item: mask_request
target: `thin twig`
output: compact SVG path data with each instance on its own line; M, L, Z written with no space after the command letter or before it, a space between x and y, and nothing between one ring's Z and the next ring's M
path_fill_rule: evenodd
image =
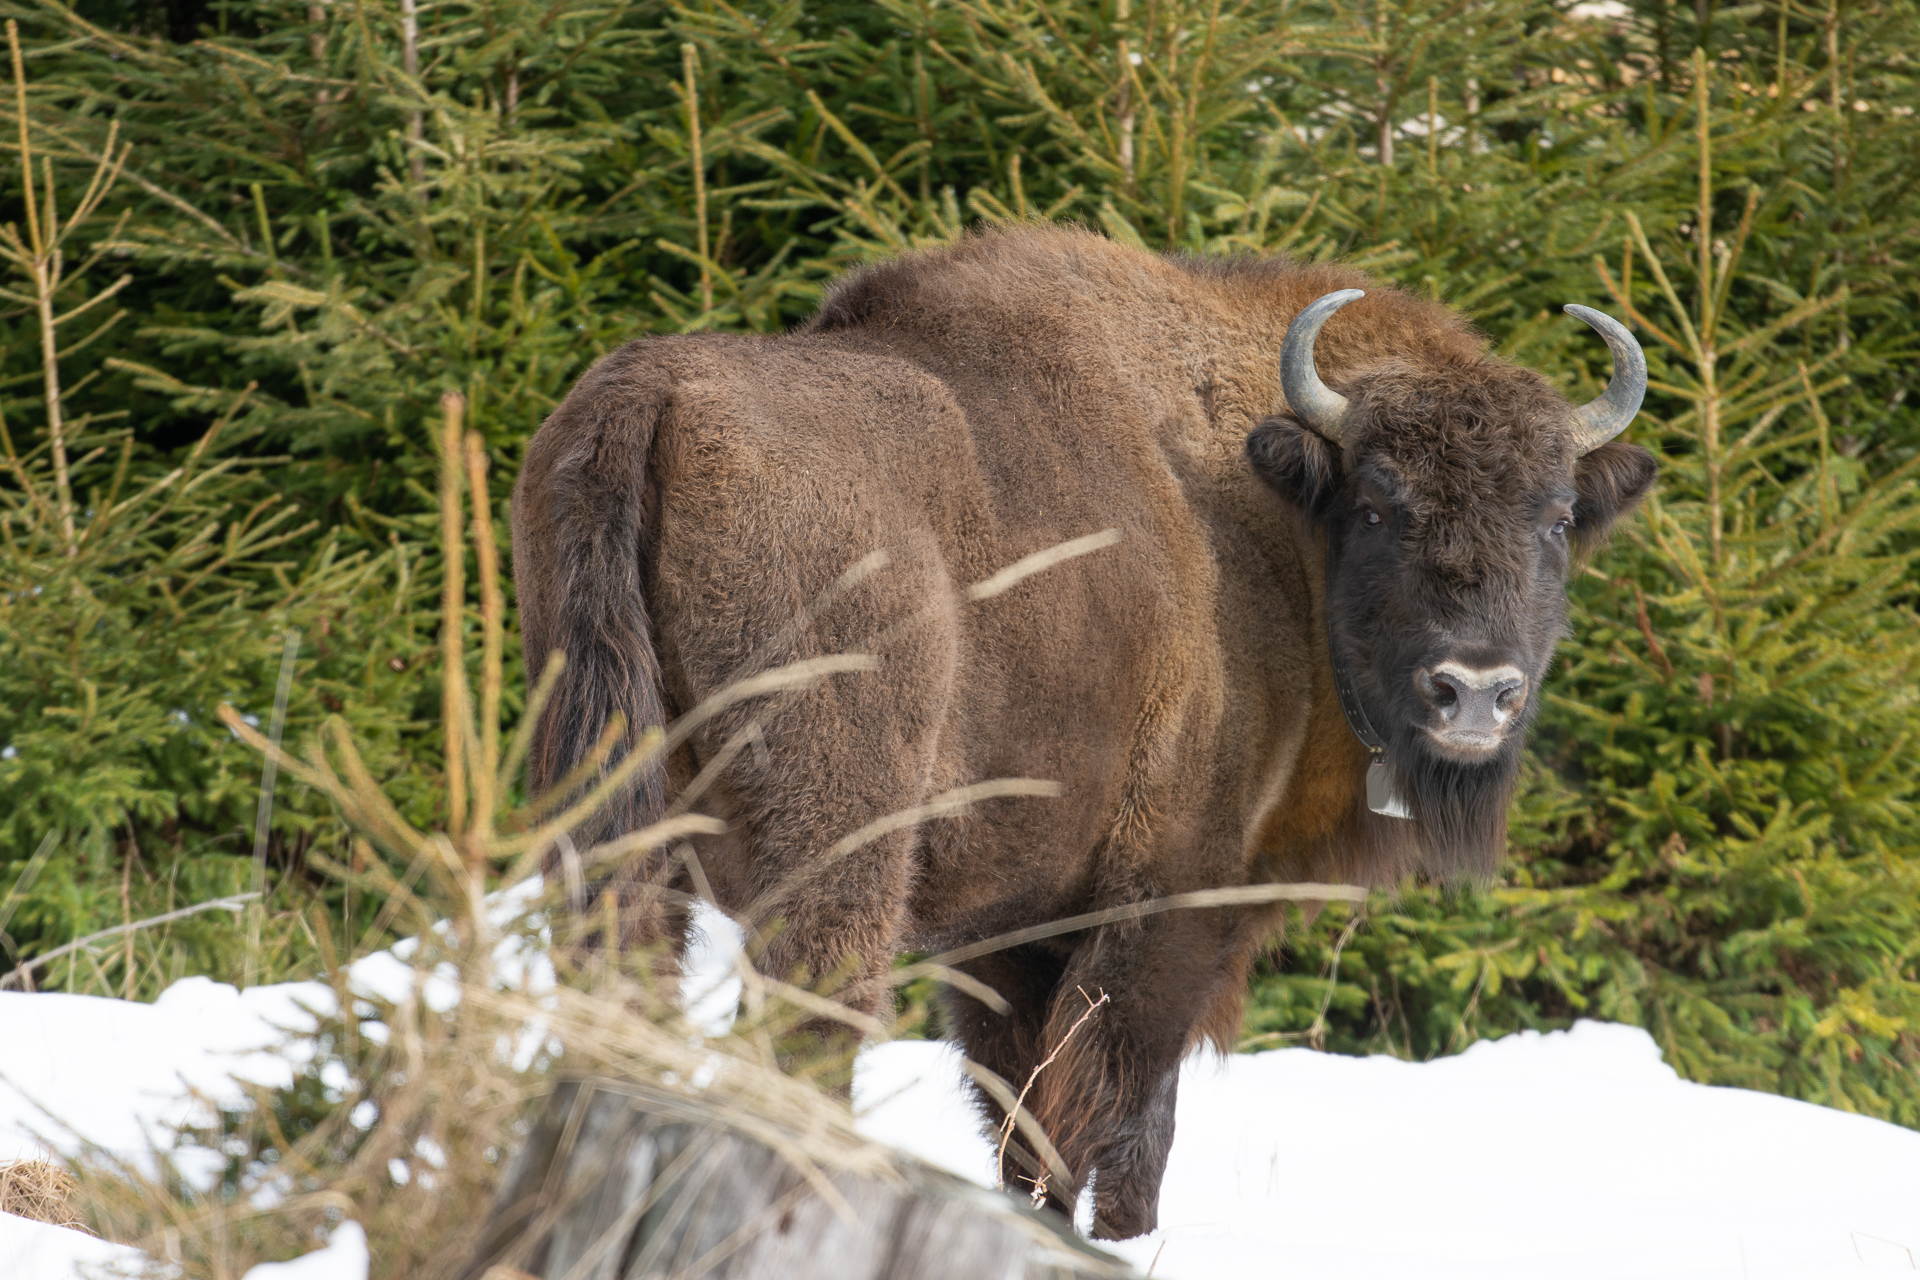
M1449 1039L1446 1052L1450 1054L1455 1051L1456 1047L1464 1045L1468 1024L1477 1012L1477 1005L1492 965L1490 957L1483 955L1481 967L1469 1000Z
M486 479L487 459L483 440L476 432L467 432L465 456L468 486L473 508L472 536L475 544L482 607L483 673L479 712L480 760L469 779L473 794L473 835L476 845L492 837L500 756L500 705L503 680L504 605L500 587L497 551L492 525L489 492Z
M462 419L466 406L466 398L456 391L442 395L443 427L441 440L440 507L443 566L442 615L443 685L442 716L446 739L446 800L448 833L457 839L468 829L465 735L471 727L465 676L462 637L464 618L464 540L462 531L463 445Z
M4 930L25 894L46 864L58 842L60 830L54 829L48 831L4 899L0 899L0 933Z
M60 283L57 244L61 237L50 162L43 167L48 225L43 226L33 181L33 163L25 76L17 23L9 18L6 27L14 84L20 141L21 171L28 235L21 263L32 279L40 339L47 432L54 467L56 493L65 552L70 557L77 553L73 502L64 429L54 306Z
M703 320L708 320L713 309L713 282L707 213L707 197L700 113L698 72L699 64L697 49L692 43L681 46L684 80L683 93L687 116L689 156L694 188L697 247L700 263L700 287Z
M996 1159L996 1171L1000 1176L1001 1189L1006 1189L1004 1160L1017 1117L1042 1070L1053 1063L1078 1031L1100 1007L1110 1002L1110 995L1103 990L1097 1000L1087 996L1083 988L1076 988L1089 1005L1054 1047L1047 1057L1033 1068L1013 1107L1008 1113L1002 1127L1001 1138ZM1036 1195L1043 1195L1044 1175L1036 1185Z
M1315 1050L1322 1050L1324 1046L1326 1018L1337 985L1339 968L1342 952L1364 918L1364 911L1355 911L1337 940L1330 961L1327 985L1320 1008L1306 1035L1309 1046Z
M123 858L120 897L124 923L130 926L132 922L130 893L131 885L131 871L137 847L130 832ZM124 933L123 966L123 999L133 1000L135 976L135 953L132 928L127 928Z
M31 972L67 955L90 948L94 943L128 932L167 923L213 909L238 911L259 895L249 892L195 904L160 915L116 926L78 939L23 963L0 978L0 988L23 981Z
M252 892L260 900L249 908L248 945L243 985L250 988L256 982L266 879L266 862L279 759L278 749L283 739L286 712L302 633L296 628L289 628L285 637L283 654L270 725L269 740L277 750L264 756L260 797L257 810L253 861Z
M425 175L423 112L416 103L422 92L418 81L420 69L417 7L414 0L401 0L402 67L409 81L408 92L417 99L407 118L408 166L416 197L421 199Z

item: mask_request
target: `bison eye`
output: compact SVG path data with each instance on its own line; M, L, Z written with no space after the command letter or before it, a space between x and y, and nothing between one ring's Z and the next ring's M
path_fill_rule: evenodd
M1367 507L1363 509L1363 522L1368 526L1379 526L1382 522L1379 512L1371 507Z
M1562 518L1555 521L1550 530L1550 535L1556 537L1563 537L1571 524L1570 518Z

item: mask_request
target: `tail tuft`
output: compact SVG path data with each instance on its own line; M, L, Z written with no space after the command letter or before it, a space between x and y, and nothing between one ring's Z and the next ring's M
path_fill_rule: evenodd
M624 719L623 739L599 773L617 763L649 729L665 722L665 705L644 587L653 518L647 463L666 396L637 377L636 344L612 354L585 375L533 438L515 491L512 513L515 576L524 646L530 668L555 650L565 654L565 667L535 731L529 758L529 784L535 796L547 792L588 759L614 716ZM644 770L573 837L582 845L650 825L665 814L664 763Z

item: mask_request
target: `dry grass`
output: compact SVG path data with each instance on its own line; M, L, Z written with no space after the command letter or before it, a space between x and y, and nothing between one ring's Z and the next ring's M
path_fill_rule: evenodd
M63 1166L42 1160L23 1160L0 1164L0 1212L56 1226L87 1230L85 1219L74 1202L81 1183Z
M373 1018L329 1019L320 1030L321 1053L290 1090L253 1090L250 1107L226 1113L217 1125L183 1135L187 1143L226 1153L227 1169L212 1190L197 1190L166 1169L159 1174L99 1158L79 1166L82 1204L99 1233L179 1265L190 1280L237 1280L256 1262L291 1257L313 1247L320 1229L349 1217L366 1227L378 1277L455 1277L468 1267L481 1219L530 1108L559 1067L665 1087L728 1128L771 1145L813 1181L841 1171L889 1178L895 1156L857 1135L848 1106L809 1078L844 1071L844 1063L826 1054L798 1074L781 1071L776 1052L817 1009L787 998L776 982L752 980L741 1023L731 1035L709 1039L684 1022L673 985L655 978L657 957L642 955L569 975L570 983L548 991L504 987L484 977L462 982L459 1003L439 1013L417 994L436 965L479 973L498 935L482 929L465 938L425 937L416 994L394 1004L375 1003ZM513 927L536 928L537 913Z
M554 1068L618 1077L677 1092L731 1131L766 1142L816 1185L841 1172L891 1177L895 1155L858 1136L846 1101L820 1083L847 1079L858 1036L889 1037L901 1028L848 1013L823 990L804 990L764 977L742 961L743 1011L730 1035L709 1038L685 1021L671 967L657 952L615 956L578 944L582 935L618 936L610 897L580 913L567 910L559 888L508 921L489 912L487 889L524 878L623 782L675 740L654 731L625 761L608 761L617 728L560 805L512 810L505 804L528 741L500 730L503 599L485 503L463 519L464 492L484 492L483 453L461 429L462 401L447 397L441 496L449 584L442 626L449 811L437 829L419 830L400 815L337 720L295 755L229 714L226 722L287 774L328 794L362 839L355 869L328 863L326 869L387 903L368 939L393 929L417 934L412 990L397 1002L369 1001L345 985L354 947L338 945L321 910L308 921L333 982L335 1015L321 1020L312 1061L290 1090L257 1090L206 1128L180 1134L180 1147L220 1153L224 1168L211 1187L185 1178L170 1152L156 1152L152 1169L95 1153L76 1164L77 1196L91 1226L108 1239L140 1247L190 1280L238 1280L251 1265L307 1252L330 1224L350 1217L366 1227L376 1276L455 1277L469 1265L477 1227L534 1099L548 1088ZM586 875L651 848L674 847L713 821L688 814L578 854ZM517 937L529 958L552 956L558 983L504 984L496 971L496 948ZM799 687L832 673L830 662L760 674L739 697ZM800 1027L825 1015L842 1017L857 1034L794 1058ZM469 620L460 586L467 537L480 551L480 617ZM463 631L478 630L482 660L477 699L464 681ZM553 663L521 719L531 726L559 670Z

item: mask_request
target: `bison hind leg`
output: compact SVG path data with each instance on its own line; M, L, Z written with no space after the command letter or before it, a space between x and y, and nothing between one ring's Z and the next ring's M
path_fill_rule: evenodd
M691 902L693 885L685 870L672 857L657 853L628 861L597 881L581 882L577 863L570 873L559 857L548 859L545 870L551 882L563 885L567 911L555 915L554 959L563 971L589 973L612 964L652 989L640 1004L671 1002L678 997L692 926ZM606 944L609 936L616 941L611 954Z
M748 931L755 967L770 978L828 999L845 1014L792 992L789 1011L797 1025L781 1038L781 1065L845 1093L850 1089L852 1054L870 1031L890 1029L895 1007L891 971L905 928L920 835L912 823L888 832L884 819L923 805L931 789L936 708L876 676L843 676L796 699L786 715L765 720L766 763L743 756L729 772L714 809L730 826L727 836L701 841L714 891ZM800 1019L805 1008L822 1011Z

